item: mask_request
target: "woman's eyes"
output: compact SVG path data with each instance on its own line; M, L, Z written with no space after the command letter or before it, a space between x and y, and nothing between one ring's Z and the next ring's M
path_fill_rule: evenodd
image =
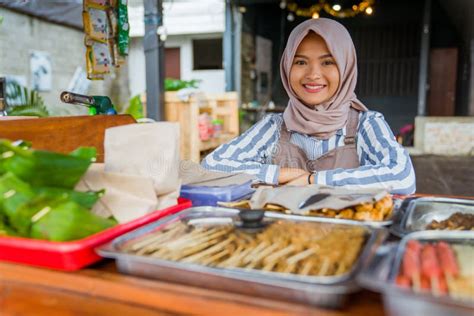
M335 64L335 61L331 60L325 60L321 63L326 66L333 65Z
M321 63L321 65L326 66L335 65L335 61L330 59L326 60L323 60ZM304 60L295 60L294 63L296 65L305 65L308 63Z

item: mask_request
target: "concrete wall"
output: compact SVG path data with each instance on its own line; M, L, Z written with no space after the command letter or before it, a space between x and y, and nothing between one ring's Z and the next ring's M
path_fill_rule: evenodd
M193 60L192 39L198 39L219 38L224 34L214 33L212 34L205 34L183 35L169 36L165 43L165 47L180 47L180 75L182 80L190 80L194 79L201 80L200 89L206 92L213 93L225 92L225 74L223 69L219 70L193 70ZM146 91L145 58L143 47L143 39L139 37L132 38L129 60L129 67L130 87L131 95L135 95Z
M66 105L59 101L60 92L66 89L78 65L85 70L85 49L83 41L84 35L82 31L45 21L5 9L0 8L0 15L5 18L0 28L0 76L9 75L24 77L29 87L31 86L30 53L34 50L48 52L51 58L52 68L52 90L45 92L40 92L46 103L51 115L70 115L87 113L86 109L80 106ZM115 104L122 104L128 102L129 96L127 71L121 70L108 75L105 81L92 81L89 90L89 94L102 95L109 95Z
M474 117L422 117L418 116L415 120L415 137L414 141L416 154L430 154L448 156L474 156Z

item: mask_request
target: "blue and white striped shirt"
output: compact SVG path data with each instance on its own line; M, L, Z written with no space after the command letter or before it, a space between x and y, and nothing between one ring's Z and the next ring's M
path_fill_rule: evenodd
M383 188L397 194L410 194L415 192L415 173L409 155L403 147L398 144L390 128L384 119L383 114L373 111L359 113L359 123L356 138L356 146L361 167L350 169L339 168L331 170L319 171L315 174L315 183L323 185L338 186L344 186L350 188ZM228 172L243 172L255 175L262 181L277 185L280 167L272 163L273 150L279 141L281 125L283 121L282 114L269 114L240 136L227 143L220 146L202 161L202 166L207 169ZM291 132L290 142L301 148L306 154L308 159L314 160L331 150L344 145L344 140L346 133L345 126L327 140L320 140L310 136L296 132Z

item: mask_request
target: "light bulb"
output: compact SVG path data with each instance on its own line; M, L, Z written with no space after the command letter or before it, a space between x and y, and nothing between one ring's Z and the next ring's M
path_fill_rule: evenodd
M369 5L365 11L365 12L367 15L371 15L373 12L372 6L371 8Z
M156 31L158 36L159 36L160 40L164 42L165 40L166 42L167 36L167 30L165 26L159 26Z
M314 19L318 19L320 16L318 12L314 12L312 15L313 20Z
M286 1L281 1L279 5L282 10L285 9L287 4Z
M289 13L287 17L287 19L288 21L293 22L295 19L294 15L291 13Z
M341 6L338 4L336 4L332 6L333 10L338 11L342 10L341 9Z

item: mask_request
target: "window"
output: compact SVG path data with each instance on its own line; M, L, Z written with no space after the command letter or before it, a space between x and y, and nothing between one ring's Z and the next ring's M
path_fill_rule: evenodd
M223 69L223 63L222 38L215 39L205 39L193 40L193 70L200 70Z

